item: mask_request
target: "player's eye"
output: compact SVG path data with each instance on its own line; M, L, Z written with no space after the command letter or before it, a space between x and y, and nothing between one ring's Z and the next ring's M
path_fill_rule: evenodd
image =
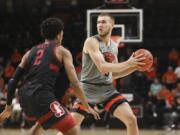
M100 24L101 22L102 21L97 21L97 24Z
M103 23L107 23L106 22L105 20L100 20L102 21L97 21L97 24Z

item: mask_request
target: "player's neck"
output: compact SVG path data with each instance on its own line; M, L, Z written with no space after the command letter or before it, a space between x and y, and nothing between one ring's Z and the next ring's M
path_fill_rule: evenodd
M107 46L111 45L110 44L110 39L111 39L109 35L105 36L100 36L101 39L105 44Z
M58 44L59 44L57 40L55 40L45 39L45 44L53 43Z

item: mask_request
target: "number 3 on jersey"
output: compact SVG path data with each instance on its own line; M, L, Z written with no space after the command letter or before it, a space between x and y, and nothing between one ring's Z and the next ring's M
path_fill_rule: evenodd
M37 65L36 66L40 64L41 62L42 56L43 58L44 51L45 50L41 49L37 51L34 63L33 65Z

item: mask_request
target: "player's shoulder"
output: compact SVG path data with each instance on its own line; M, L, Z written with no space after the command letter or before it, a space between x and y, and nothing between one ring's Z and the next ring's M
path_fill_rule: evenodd
M115 40L109 39L111 40L111 44L115 44L116 46L117 42L113 41Z
M85 42L97 42L98 40L93 36L86 38Z
M92 36L93 37L88 37L85 41L84 46L92 46L90 47L94 46L98 46L99 44L98 40L94 37Z
M70 51L66 48L63 46L61 45L57 47L59 53L61 53L63 55L71 55Z
M114 47L118 48L119 43L118 43L111 39L111 43Z
M30 56L31 50L27 50L23 56L23 59L26 59Z
M87 53L91 50L95 50L94 51L99 49L99 43L97 39L92 36L93 37L88 37L85 42L84 44L83 51L83 52Z

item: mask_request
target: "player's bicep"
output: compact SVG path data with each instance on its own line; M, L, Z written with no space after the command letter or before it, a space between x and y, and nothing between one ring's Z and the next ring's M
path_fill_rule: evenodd
M92 60L100 71L101 73L102 68L101 67L103 63L105 63L104 57L103 56L99 49L99 45L98 42L92 40L90 41L85 42L86 49Z

